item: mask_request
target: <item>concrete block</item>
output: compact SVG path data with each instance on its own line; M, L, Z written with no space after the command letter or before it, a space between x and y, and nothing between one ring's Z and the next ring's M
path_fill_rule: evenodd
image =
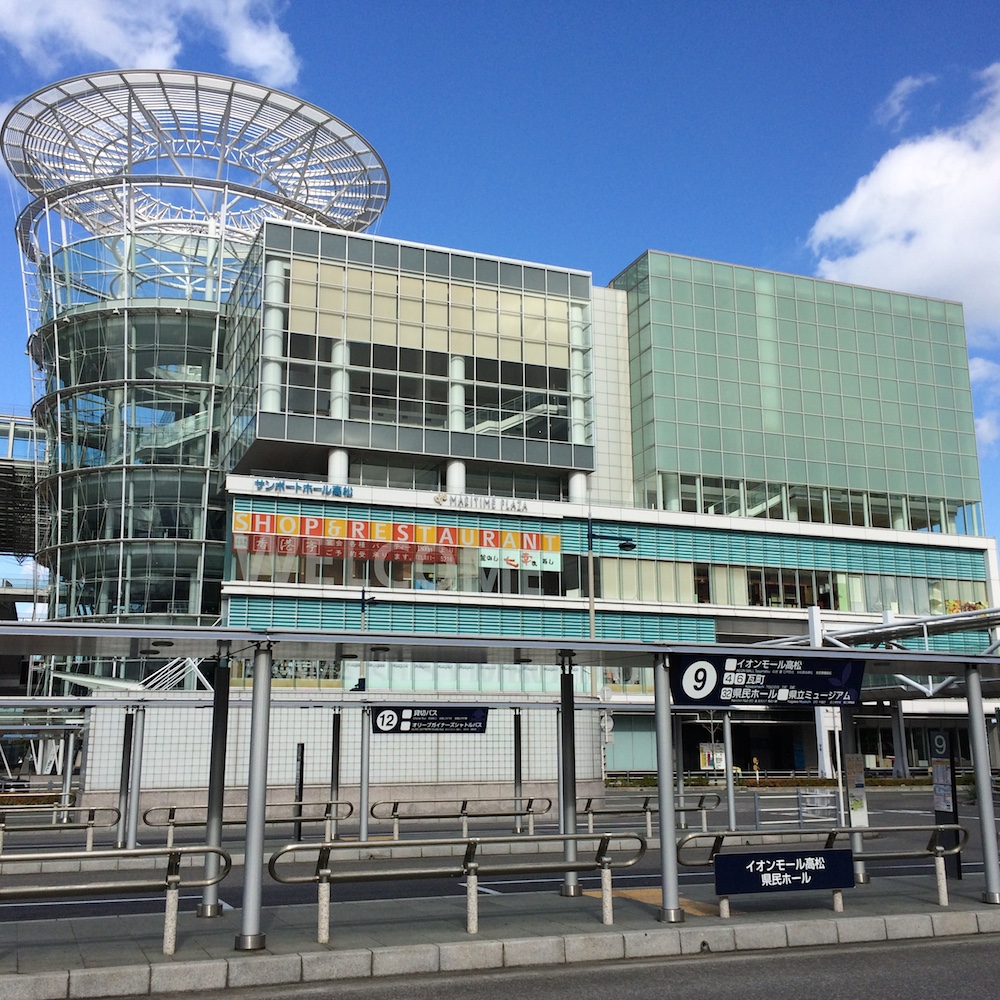
M741 951L774 949L787 947L788 941L785 925L781 923L736 924L733 928L735 938L736 950Z
M625 958L640 958L674 956L681 954L680 935L678 929L669 927L637 931L627 931L623 933L624 953Z
M512 841L510 853L513 855L540 854L542 847L548 848L552 845L529 841Z
M624 939L622 933L606 932L567 935L564 938L566 963L594 961L619 960L625 957Z
M680 939L681 954L690 954L728 952L736 949L734 928L730 927L713 926L697 928L680 928L678 931Z
M7 862L0 865L0 874L10 875L36 874L41 872L42 868L41 862L32 863L24 862Z
M69 971L39 973L0 975L0 1000L63 1000L68 994Z
M441 972L480 970L502 968L504 963L503 942L494 940L454 942L444 943L439 946Z
M563 937L547 937L508 939L503 942L503 965L508 967L553 964L565 964L565 946Z
M786 925L786 933L789 947L824 945L838 943L838 928L836 919L790 920Z
M980 933L1000 933L1000 906L991 909L976 911L976 915L978 927Z
M938 937L973 934L978 933L978 925L975 912L943 911L931 914L931 919L934 937Z
M73 873L81 871L81 861L50 861L43 864L42 870L47 873ZM89 865L87 870L94 871L103 869L93 865Z
M96 997L119 997L145 995L149 993L151 969L148 965L104 967L69 970L68 997L73 998Z
M301 981L302 971L302 963L300 954L290 954L274 955L263 953L228 959L228 987L237 987L296 983Z
M307 982L339 979L366 978L372 976L372 954L370 949L348 949L339 951L305 952L301 954L302 966L302 981Z
M154 994L203 990L222 990L227 986L228 964L224 958L204 961L187 961L158 963L151 965L150 992Z
M395 859L418 858L425 856L435 857L439 852L431 848L409 847L397 847L392 850L392 857Z
M875 916L859 916L855 917L838 918L834 921L837 925L838 941L843 944L886 940L887 934L884 918Z
M371 953L372 959L371 976L383 976L435 972L439 971L439 946L435 944L417 944L405 946L373 948Z
M887 916L885 920L888 940L921 938L933 936L933 924L929 914L918 915L899 915Z

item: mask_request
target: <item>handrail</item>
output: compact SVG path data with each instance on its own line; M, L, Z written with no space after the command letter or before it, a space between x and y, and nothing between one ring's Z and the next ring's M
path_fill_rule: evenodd
M676 848L677 864L687 867L713 866L715 856L723 852L727 841L736 841L736 846L753 846L772 845L779 848L788 843L822 842L823 849L833 849L838 840L851 842L853 849L853 856L856 861L895 860L918 858L933 858L940 906L949 905L943 858L959 854L969 840L969 830L957 824L934 824L868 827L801 828L732 830L690 833L678 839ZM877 837L896 833L929 833L927 847L896 850L863 851L863 840L866 835ZM685 860L682 852L691 845L699 846L699 842L708 846L708 854L701 860ZM941 841L944 834L955 834L958 843L946 847Z
M87 808L55 804L51 805L0 807L0 852L2 854L6 833L62 831L69 830L87 830L86 848L88 852L93 850L95 828L110 828L116 826L120 818L120 810L110 807ZM52 815L49 823L23 823L16 821L19 816ZM56 820L57 815L67 816L72 813L86 814L87 819L73 822L65 819ZM109 821L98 823L96 817L98 813L111 815Z
M304 802L272 803L266 807L272 814L265 816L264 824L277 824L324 823L324 838L330 840L333 836L334 824L351 816L354 810L350 802L338 800ZM206 824L206 805L192 806L160 806L147 809L142 815L143 823L152 828L166 827L167 831L166 847L173 846L175 830L185 828L204 828ZM244 826L246 821L246 803L224 805L221 826ZM178 818L177 813L184 810L199 813L196 817L189 819ZM305 812L307 806L323 807L322 815L310 815ZM238 818L225 819L226 810L243 810ZM274 810L291 809L291 814L274 815ZM160 818L160 813L165 814L164 819Z
M588 831L593 833L593 817L603 815L607 816L620 815L645 815L646 829L646 836L652 839L652 816L658 814L658 802L655 795L633 796L642 799L641 804L636 807L633 801L624 803L631 808L620 808L611 806L618 798L599 800L609 808L594 808L595 797L587 798L582 811L588 816ZM699 794L697 805L690 807L676 804L689 797L686 793L682 796L675 796L675 813L682 814L689 812L700 812L703 832L708 830L707 812L718 807L721 803L721 798L718 793L709 792ZM626 800L626 796L621 796L620 800Z
M506 800L493 798L475 799L387 800L376 802L370 808L370 816L376 820L392 820L394 841L399 839L401 820L460 820L462 837L468 837L468 820L473 819L527 819L529 837L534 834L534 816L547 814L552 808L552 799L534 797L521 800L524 804L518 807L518 800L511 800L515 807L510 810L477 810L469 805L502 802ZM425 806L440 807L449 803L458 804L458 809L447 812L411 811L406 807ZM544 803L544 808L535 808L535 803ZM386 806L391 806L386 815L381 814Z
M331 869L331 856L349 851L357 854L360 845L356 843L330 842L321 844L295 843L286 845L274 853L268 861L268 871L273 879L286 884L318 884L317 942L329 944L330 886L332 882L380 881L402 878L466 877L467 933L478 933L478 878L482 875L601 871L602 924L613 924L611 884L611 870L632 867L645 855L646 841L640 834L626 833L536 835L475 838L449 838L422 840L361 842L379 849L378 867L336 870ZM550 852L547 859L526 860L523 853L494 855L484 863L478 850L483 846L500 845L591 843L597 844L593 858L566 859L564 855ZM278 871L281 858L298 855L315 851L316 859L313 871L306 875L287 875ZM439 849L444 863L435 864L388 866L385 851L391 860L393 848L405 849L405 860L410 862L416 849L422 857L433 857L424 852ZM631 855L618 861L610 855L612 841L620 848L622 841L632 841L637 845ZM465 848L460 857L453 852L458 848Z
M219 848L203 845L121 849L101 849L94 851L54 851L0 854L0 899L26 899L81 896L135 892L154 892L163 889L166 894L163 946L163 955L173 955L176 947L177 914L180 888L201 888L221 882L231 870L232 859L229 853ZM123 879L69 884L64 881L57 885L28 885L6 886L1 883L4 863L33 864L60 863L60 876L66 876L62 862L79 861L82 865L88 862L127 861L146 858L153 859L160 857L167 858L165 873L157 879ZM215 875L196 878L181 878L181 861L184 857L214 855L219 857L222 869Z

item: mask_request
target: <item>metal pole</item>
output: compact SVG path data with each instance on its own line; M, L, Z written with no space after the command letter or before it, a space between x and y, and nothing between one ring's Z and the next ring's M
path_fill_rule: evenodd
M76 736L74 732L67 732L64 741L63 766L63 777L60 803L64 810L61 815L61 821L66 824L69 820L68 808L71 803L73 770L76 753Z
M116 833L116 849L122 849L125 845L125 834L127 819L128 787L130 778L131 752L134 728L134 709L130 708L126 712L124 723L118 807L119 817Z
M674 768L671 726L671 712L668 676L668 657L664 654L655 654L654 659L654 696L657 768L658 772L658 803L660 838L662 905L657 917L661 921L675 923L684 922L684 913L680 906L676 842L677 836L673 789L674 781Z
M564 835L574 835L577 831L576 793L575 715L573 681L572 653L565 652L560 654L560 740L562 748L562 806ZM560 894L564 896L581 896L578 872L569 871L565 873ZM577 860L577 844L567 839L564 843L564 860L571 864Z
M362 710L360 766L359 815L359 839L362 843L368 840L369 797L370 788L369 783L370 759L371 719L371 707L366 705Z
M254 656L254 665L246 820L244 878L244 887L241 920L241 933L236 936L234 948L238 951L252 951L265 949L265 936L261 931L261 904L264 857L270 696L272 665L272 651L269 643L257 647Z
M129 787L128 816L126 835L126 847L133 850L137 845L137 833L140 801L141 779L145 709L145 705L137 705L135 712L135 717L133 735L131 769L131 778Z
M340 772L342 725L342 715L339 707L333 710L331 740L330 800L334 802L338 801L340 796ZM336 817L336 806L334 806L334 813L331 825L331 838L336 840L338 835L338 821Z
M728 828L735 831L737 827L734 779L732 737L731 712L725 711L723 719L723 732L726 773L726 784L728 819Z
M995 810L993 804L989 755L986 733L980 674L978 668L972 664L966 664L966 685L970 739L977 798L980 820L985 882L983 901L992 904L1000 904L1000 862L998 854Z
M513 762L514 774L515 823L514 832L522 833L522 819L521 815L522 801L522 726L521 709L514 707L513 712L513 750L514 758Z
M293 825L293 839L297 842L301 841L302 835L302 825L301 818L303 814L304 780L305 758L305 744L300 742L296 748L296 766L295 799L293 806L293 811L296 821Z
M225 786L225 773L230 685L228 649L219 658L214 671L213 688L213 710L207 810L206 815L206 845L220 848L222 843L222 828ZM221 917L222 911L219 901L219 884L204 886L201 902L197 910L198 917ZM205 879L213 879L218 876L221 863L219 855L211 853L205 856Z
M676 787L677 797L680 808L679 828L683 830L687 828L687 821L684 796L685 792L682 734L682 717L676 713L673 717L673 727L675 743L674 756L674 761L676 772Z

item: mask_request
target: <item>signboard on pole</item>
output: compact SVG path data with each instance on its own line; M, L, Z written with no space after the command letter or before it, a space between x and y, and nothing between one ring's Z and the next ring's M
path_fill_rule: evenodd
M863 678L865 660L812 656L801 651L776 653L769 652L754 656L696 655L671 655L669 673L672 699L676 705L725 709L756 706L773 708L834 707L858 704Z
M958 824L957 789L954 748L950 732L942 730L931 730L928 734L933 788L935 824ZM946 873L948 877L962 879L961 857L959 853L945 858ZM957 845L958 832L943 833L941 840L942 846L949 847Z
M482 734L486 732L488 709L479 707L411 707L383 706L373 708L371 714L373 732L395 734Z
M721 896L749 893L822 889L840 889L854 887L853 854L849 849L817 849L813 851L762 851L715 854L713 861L716 893Z

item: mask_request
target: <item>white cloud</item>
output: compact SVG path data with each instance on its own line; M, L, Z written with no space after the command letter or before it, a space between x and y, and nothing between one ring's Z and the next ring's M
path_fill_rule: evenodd
M885 154L842 203L819 216L809 236L809 246L821 257L816 271L822 277L909 291L963 301L971 341L1000 343L1000 280L996 277L1000 255L1000 66L998 62L982 73L981 109L967 121L948 129L905 140Z
M923 87L936 82L938 77L928 74L917 76L908 76L898 81L889 95L875 110L875 119L879 124L899 129L904 125L910 115L907 103L910 97Z
M973 387L988 394L1000 395L1000 363L983 357L970 357L970 374Z
M975 419L976 438L982 454L990 453L1000 441L1000 411L992 410Z
M48 0L33 3L20 0L0 0L0 36L16 48L25 60L48 75L56 74L67 59L96 58L118 68L169 68L177 65L186 40L203 38L206 30L220 44L224 57L236 68L271 86L286 87L296 82L299 64L290 39L276 24L274 0L71 0Z

